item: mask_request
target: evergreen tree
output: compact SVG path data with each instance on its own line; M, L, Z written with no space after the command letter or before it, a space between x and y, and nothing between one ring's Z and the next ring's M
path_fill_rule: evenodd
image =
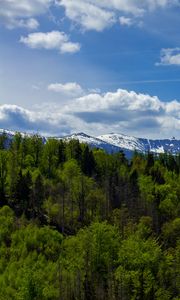
M3 150L7 147L5 146L9 146L7 144L7 140L8 140L6 132L5 131L1 134L0 135L0 150Z
M30 172L28 171L24 174L23 175L22 170L19 171L19 172L14 195L15 198L14 203L15 201L15 206L19 214L25 213L29 218L29 215L31 207L31 200L32 180Z
M88 176L92 176L93 172L94 174L95 168L95 162L94 158L93 153L89 148L87 145L85 145L82 152L82 160L81 165L83 173Z
M31 208L33 216L41 217L41 211L43 203L44 197L44 189L43 178L41 174L39 173L36 177L33 184L31 199Z
M0 150L0 206L7 204L6 193L7 176L7 167L8 155L4 150Z

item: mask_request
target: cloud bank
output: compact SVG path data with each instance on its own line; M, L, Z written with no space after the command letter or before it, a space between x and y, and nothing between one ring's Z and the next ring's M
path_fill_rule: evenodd
M151 12L159 9L163 9L179 5L179 0L145 0L141 1L137 0L78 0L23 0L1 0L0 18L0 22L4 24L7 28L24 27L31 29L37 29L38 24L34 18L44 14L48 13L50 8L55 6L64 9L66 17L80 26L85 30L92 30L101 31L119 21L119 17L128 18L128 16L135 18L140 18L144 16L146 12ZM34 25L32 25L32 20L34 20ZM123 25L125 25L123 20Z
M124 21L126 21L126 25L131 21L126 19L128 15L134 18L139 18L143 17L146 12L151 12L160 9L169 8L167 7L179 5L178 0L145 0L141 1L135 0L100 0L102 1L96 0L57 0L57 4L61 6L65 9L65 13L68 18L74 22L80 25L83 29L88 30L94 30L101 31L110 26L116 22L118 22L118 18L120 17L121 25L125 25Z
M74 85L74 90L70 83L60 86L55 86L61 89L72 87L71 92L75 94L64 105L56 103L47 105L41 107L41 112L34 110L30 111L14 105L4 105L0 106L0 127L17 130L28 131L39 131L48 135L62 135L80 131L84 131L95 136L110 132L120 132L141 137L158 138L169 138L173 136L180 139L180 135L179 131L180 125L180 102L176 100L167 102L163 102L157 97L144 94L137 94L136 92L119 89L114 92L109 92L104 94L100 93L88 93L81 96L75 96L76 92L79 88L84 91L78 84Z

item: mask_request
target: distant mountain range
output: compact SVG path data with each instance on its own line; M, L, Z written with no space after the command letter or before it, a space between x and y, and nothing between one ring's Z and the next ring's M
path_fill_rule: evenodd
M77 139L82 143L86 143L92 147L95 147L103 149L109 153L116 152L123 150L127 157L132 156L135 150L139 152L144 153L151 152L156 154L165 153L165 152L170 153L174 155L180 153L180 140L176 140L175 138L169 139L155 140L143 138L138 138L122 134L112 133L103 135L96 137L90 136L84 133L76 133L62 138L66 140Z
M135 150L142 153L151 152L156 154L165 153L165 152L170 153L174 155L180 153L180 140L174 139L176 138L168 139L157 140L142 138L138 138L122 134L112 133L103 135L96 137L91 136L81 132L82 133L77 133L69 135L62 137L54 137L53 138L66 140L67 141L74 139L78 139L80 143L87 143L90 147L104 149L106 152L111 153L119 152L121 149L125 153L127 157L131 157ZM12 140L14 135L15 135L15 131L12 131L0 129L0 136L4 131L10 140ZM49 138L43 137L45 142ZM26 133L21 133L23 137Z

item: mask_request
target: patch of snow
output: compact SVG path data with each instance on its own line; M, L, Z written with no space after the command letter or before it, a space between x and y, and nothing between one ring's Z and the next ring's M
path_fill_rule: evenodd
M165 153L164 148L163 146L159 146L159 147L153 149L152 147L151 152L160 154L161 153Z

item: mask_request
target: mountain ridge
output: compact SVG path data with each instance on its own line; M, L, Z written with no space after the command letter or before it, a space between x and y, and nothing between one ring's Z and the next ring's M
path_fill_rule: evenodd
M175 139L174 137L170 139L155 139L139 138L132 136L127 135L120 133L114 133L106 134L95 137L87 134L83 132L79 132L63 136L52 136L46 137L41 135L45 142L49 139L56 138L54 139L69 141L73 139L78 139L80 143L84 143L88 144L91 148L99 148L104 150L109 153L114 153L122 150L129 158L133 153L135 151L139 151L137 152L144 153L151 152L155 154L166 153L164 152L170 153L174 155L180 153L180 140ZM13 137L17 131L0 129L0 134L1 136L4 132L11 141ZM23 132L19 132L23 137L27 135L28 136L32 136L33 134Z

